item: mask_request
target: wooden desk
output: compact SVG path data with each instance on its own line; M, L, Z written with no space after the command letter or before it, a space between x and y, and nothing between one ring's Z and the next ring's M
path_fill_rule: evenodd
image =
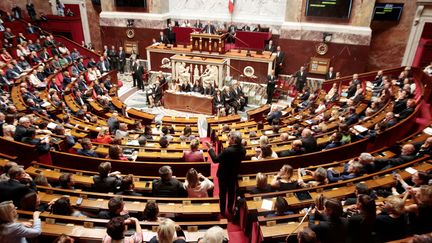
M164 92L164 107L168 109L178 110L181 111L211 115L214 113L213 108L213 98L204 96L196 96L192 94L184 94L180 93Z

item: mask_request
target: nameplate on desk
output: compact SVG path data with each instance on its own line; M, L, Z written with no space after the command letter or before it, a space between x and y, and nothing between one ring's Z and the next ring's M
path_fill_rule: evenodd
M316 189L316 192L319 193L323 192L323 188L320 188Z
M132 204L139 204L141 202L137 201L133 201Z
M95 201L104 201L104 200L100 198Z
M380 177L376 175L377 176L373 176L373 180L376 180Z
M94 227L94 223L92 222L84 222L83 224L84 228L93 228Z
M250 181L250 177L246 176L244 177L242 177L242 181L246 181L244 182Z
M190 232L197 232L198 230L198 226L187 226L187 231Z
M161 153L167 153L167 150L165 149L161 149Z
M133 177L133 181L135 182L139 182L140 180L140 178L138 177Z
M87 199L88 197L88 195L86 194L79 194L79 198L80 197L84 199Z
M345 185L348 187L354 186L353 185L353 183L351 182L349 182Z
M274 220L270 220L272 221L267 221L266 224L267 227L271 227L276 225L276 221Z
M191 201L190 200L186 200L181 203L184 203L182 204L186 206L191 205Z
M76 224L69 223L65 225L69 227L74 227L75 225Z
M260 201L263 199L260 197L253 197L253 200L256 201Z
M45 221L47 224L55 224L55 219L51 218L46 218Z

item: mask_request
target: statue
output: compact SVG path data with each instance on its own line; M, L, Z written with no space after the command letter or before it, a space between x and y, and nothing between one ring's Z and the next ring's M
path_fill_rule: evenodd
M191 75L189 70L190 68L191 67L186 67L186 63L183 62L181 63L176 64L176 79L178 79L182 82L180 83L189 82L190 82Z
M218 70L217 66L212 65L208 65L207 64L206 69L202 75L201 74L202 81L204 88L210 87L211 85L218 81Z

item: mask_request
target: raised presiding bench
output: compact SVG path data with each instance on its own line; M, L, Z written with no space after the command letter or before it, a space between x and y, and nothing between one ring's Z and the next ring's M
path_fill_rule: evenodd
M214 114L213 113L213 98L208 96L199 95L195 95L192 93L182 93L164 92L164 108L188 112L199 113L210 115Z

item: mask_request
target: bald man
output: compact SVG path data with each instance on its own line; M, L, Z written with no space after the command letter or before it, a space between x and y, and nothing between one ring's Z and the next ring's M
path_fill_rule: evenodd
M409 143L402 146L400 155L392 158L374 158L374 162L377 168L379 168L382 170L388 169L397 166L401 165L405 163L413 160L417 157L416 154L415 146L412 144L410 144Z

